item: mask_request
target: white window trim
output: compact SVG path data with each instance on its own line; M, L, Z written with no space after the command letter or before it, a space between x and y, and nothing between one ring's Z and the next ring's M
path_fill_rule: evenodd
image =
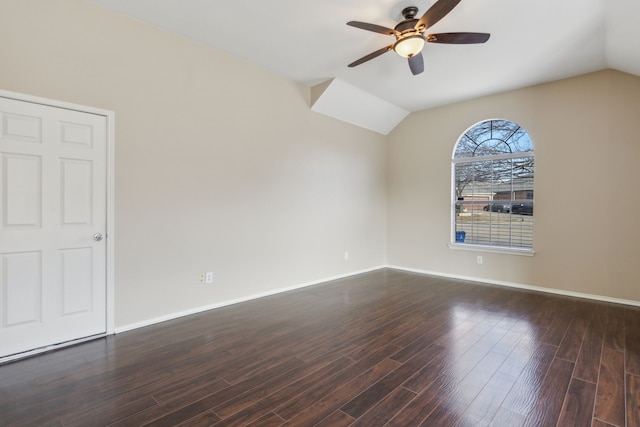
M456 227L455 204L456 206L455 179L455 169L454 165L461 163L466 163L482 161L510 159L524 157L535 157L535 151L531 151L511 153L507 153L499 155L468 157L454 158L459 139L454 146L451 162L451 205L450 210L451 214L450 231L450 239L448 245L450 249L457 250L504 254L523 256L534 256L535 252L533 248L522 248L502 246L485 245L469 243L456 243L455 237ZM482 122L496 119L487 119L468 128L465 132Z
M449 248L455 250L471 251L476 252L494 253L521 256L535 256L535 251L531 248L521 248L496 246L462 243L449 243ZM455 234L452 235L452 241L455 237ZM454 234L455 231L451 230Z
M500 160L517 158L526 157L535 157L534 151L527 151L525 152L519 152L488 156L466 157L456 158L452 159L452 164L465 163L479 162L483 161Z

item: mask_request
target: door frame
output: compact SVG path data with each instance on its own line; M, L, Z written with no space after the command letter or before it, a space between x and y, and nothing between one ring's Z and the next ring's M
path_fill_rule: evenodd
M115 297L114 258L115 239L114 220L115 156L115 113L112 111L51 99L14 92L0 89L0 97L20 101L92 114L104 116L107 122L106 131L106 195L106 252L105 269L106 275L105 279L106 285L106 335L115 334L115 324L114 307ZM96 338L96 335L88 338L82 338L69 342L32 350L16 355L13 359L21 358L84 341L84 340ZM0 358L0 363L12 360L11 356Z

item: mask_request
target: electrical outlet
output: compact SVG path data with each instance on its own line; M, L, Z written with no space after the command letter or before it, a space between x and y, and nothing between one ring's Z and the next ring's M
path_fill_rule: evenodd
M201 283L205 283L205 273L200 273L199 276L199 282Z
M209 284L213 283L213 272L207 272L206 275L206 279L205 279L207 284Z
M344 253L344 259L347 260L349 259L349 253L350 252L346 251Z
M483 257L481 256L477 256L477 264L483 264Z

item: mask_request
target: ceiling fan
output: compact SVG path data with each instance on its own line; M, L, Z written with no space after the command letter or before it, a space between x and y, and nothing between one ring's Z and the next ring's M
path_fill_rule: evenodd
M414 6L404 8L402 12L404 20L396 25L393 29L374 24L356 21L350 21L346 25L382 34L395 36L396 42L373 52L351 63L347 67L354 67L375 58L393 49L400 56L407 58L411 72L415 75L424 72L424 60L421 52L424 46L425 42L449 44L476 44L486 42L491 35L487 33L459 32L432 34L425 34L426 30L435 24L450 12L462 0L437 0L424 14L420 19L416 19L418 8Z

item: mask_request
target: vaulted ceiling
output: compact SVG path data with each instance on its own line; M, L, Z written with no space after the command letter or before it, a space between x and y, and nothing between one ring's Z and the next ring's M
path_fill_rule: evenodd
M341 83L330 95L330 104L336 106L350 102L370 108L372 97L383 104L407 113L489 94L610 68L640 76L640 24L640 0L462 0L450 13L427 31L431 33L466 31L491 33L488 43L475 45L449 45L428 43L423 50L425 72L415 76L411 74L406 60L391 51L354 68L347 68L348 64L369 53L393 43L393 37L347 26L346 22L353 20L367 22L393 28L402 19L401 10L408 6L418 6L418 17L434 4L434 0L239 0L226 1L191 0L89 0L98 4L218 49L295 81L312 86L334 79Z

